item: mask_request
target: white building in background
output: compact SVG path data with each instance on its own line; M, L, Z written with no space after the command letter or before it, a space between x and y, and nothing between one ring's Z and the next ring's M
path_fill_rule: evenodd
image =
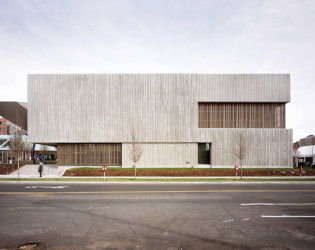
M290 100L290 76L286 74L46 74L38 75L28 75L28 133L30 142L57 146L58 164L66 166L82 165L86 166L105 165L128 167L133 165L128 156L128 148L131 142L131 128L134 127L143 148L143 154L138 164L141 167L229 167L239 164L235 152L240 132L246 134L247 150L244 167L292 167L292 130L285 127L285 106Z
M303 161L303 162L309 162L313 164L315 163L315 147L314 145L310 145L308 146L304 146L299 148L298 150L300 154L299 153L299 158L304 160ZM307 158L310 158L309 161L307 161Z
M300 139L299 142L294 143L299 146L300 146L298 149L298 154L299 162L305 163L304 164L304 166L309 166L313 164L315 164L315 137L314 135L310 135L308 136Z

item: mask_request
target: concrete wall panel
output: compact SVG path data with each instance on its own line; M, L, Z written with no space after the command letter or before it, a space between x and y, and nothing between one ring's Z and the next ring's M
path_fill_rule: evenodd
M197 166L198 148L196 143L143 143L142 146L143 150L143 154L140 160L137 165L139 167L188 167ZM122 144L122 167L132 167L133 165L128 156L129 153L130 143Z
M211 142L212 146L212 166L215 167L230 166L239 165L239 161L235 155L235 151L237 150L237 143L239 139L240 132L244 134L246 138L247 149L246 156L244 163L247 167L292 167L292 149L293 131L289 129L200 129L200 133L198 139L201 142Z
M44 75L28 75L28 125L29 141L40 143L47 143L122 142L130 142L130 129L133 125L138 132L140 142L197 142L201 131L198 127L198 102L288 102L290 98L290 80L288 74L238 75L174 74L46 74Z
M137 166L142 167L205 167L220 168L233 167L240 164L239 160L235 154L240 133L244 133L246 140L247 147L246 156L243 165L246 168L262 168L260 167L288 168L292 167L292 153L291 149L292 143L292 130L276 129L201 129L203 130L199 137L199 142L207 142L211 143L211 166L204 166L198 165L198 143L146 143L142 144L143 150L143 155ZM128 156L130 144L122 144L122 163L123 167L130 167L133 165Z

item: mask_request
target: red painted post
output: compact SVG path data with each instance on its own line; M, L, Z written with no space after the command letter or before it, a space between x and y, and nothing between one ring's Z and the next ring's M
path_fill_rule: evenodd
M105 173L107 169L107 165L103 165L102 168L102 169L104 173L104 182L105 180L105 175L106 177Z
M237 166L235 166L235 170L236 176L237 178L238 172L239 167Z
M301 164L299 167L300 177L301 180L302 172L302 168L303 168Z

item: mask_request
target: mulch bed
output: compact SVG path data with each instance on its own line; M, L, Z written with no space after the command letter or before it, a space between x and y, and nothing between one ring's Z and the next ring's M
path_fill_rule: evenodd
M216 176L235 176L234 170L226 170L214 169L210 170L206 169L193 169L171 170L151 170L137 169L137 176L170 176L174 177L189 176L199 177ZM299 171L297 170L288 171L286 170L278 171L280 170L243 170L243 176L299 176ZM67 170L63 176L103 176L104 174L102 170L93 170ZM134 170L114 169L108 169L106 172L106 176L134 176ZM315 176L315 170L307 170L302 176ZM238 177L240 174L239 170Z
M18 168L17 164L12 164L14 165L1 165L0 168L0 175L5 175L10 174L18 169ZM22 166L23 165L20 165L20 169Z

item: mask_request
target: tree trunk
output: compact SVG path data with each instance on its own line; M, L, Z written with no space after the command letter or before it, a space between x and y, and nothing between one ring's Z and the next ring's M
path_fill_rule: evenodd
M136 178L136 165L134 166L135 168L135 180Z
M20 173L19 162L19 158L18 160L18 178L20 178Z
M242 161L240 165L241 167L241 181L242 179Z

